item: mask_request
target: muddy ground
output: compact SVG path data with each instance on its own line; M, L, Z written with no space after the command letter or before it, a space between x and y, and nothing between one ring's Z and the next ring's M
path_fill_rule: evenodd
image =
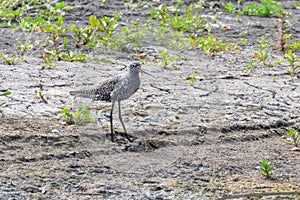
M159 57L158 50L167 48L150 41L141 47L140 51L147 53L151 60L144 65L144 69L154 75L155 79L144 74L142 88L128 100L122 102L123 119L130 133L138 138L132 143L115 144L109 140L109 121L104 115L110 112L110 103L92 102L88 99L71 97L67 92L83 85L91 85L111 75L120 73L124 67L122 63L128 64L132 59L134 52L113 52L109 53L89 52L99 60L103 58L114 62L108 64L94 60L86 63L76 63L58 62L57 68L41 70L42 60L36 55L27 56L26 61L16 65L0 65L0 75L9 79L1 83L1 89L7 89L13 93L8 97L0 97L0 102L5 102L5 106L0 107L0 199L214 199L243 194L249 194L255 199L300 199L300 153L287 144L287 127L299 128L300 89L298 80L287 73L289 67L284 63L272 68L259 66L250 76L244 71L256 50L259 36L263 36L271 42L270 56L275 58L283 55L274 46L278 44L278 30L276 18L269 18L241 16L241 22L220 7L220 2L216 2L211 10L208 5L203 11L203 15L213 15L217 12L223 13L218 21L230 28L227 32L213 25L212 33L225 42L235 43L245 36L249 43L237 53L216 54L212 57L200 50L166 49L173 55L179 55L185 58L175 63L179 69L165 69L156 62ZM133 11L126 9L122 1L109 1L109 7L93 1L74 1L66 2L79 8L65 14L66 22L70 24L75 21L81 24L88 24L88 17L92 14L97 16L110 15L114 10L123 13L123 26L138 17L142 23L147 20L149 10L142 8ZM77 125L62 125L58 123L58 115L65 106L75 109L87 102L93 114L100 109L99 121L81 126ZM25 33L1 27L0 46L9 54L15 54L15 39ZM260 175L260 164L261 160L271 160L275 175L268 179ZM293 7L295 1L285 1L283 7L294 15L291 23L299 24L300 11ZM193 71L201 72L201 77L192 86L186 82ZM299 41L300 28L298 24L290 30L294 35L294 41ZM47 104L36 97L36 92L41 89ZM116 130L122 131L119 121L115 118ZM281 192L290 192L295 194L277 195ZM254 193L262 193L267 196L252 195ZM152 1L153 6L162 2Z

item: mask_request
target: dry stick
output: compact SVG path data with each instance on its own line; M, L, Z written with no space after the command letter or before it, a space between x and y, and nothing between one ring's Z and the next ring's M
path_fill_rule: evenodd
M235 195L219 198L216 200L236 199L238 198L251 197L256 197L267 196L271 196L288 195L300 195L300 191L293 191L291 192L267 192L255 193L251 193Z
M171 89L166 88L163 88L158 86L151 83L150 86L157 89L161 91L168 92L169 94L170 90Z

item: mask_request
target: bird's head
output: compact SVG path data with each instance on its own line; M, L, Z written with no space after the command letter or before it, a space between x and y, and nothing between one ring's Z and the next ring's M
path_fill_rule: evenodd
M142 72L141 67L141 63L136 61L134 62L132 62L129 67L129 70L132 72L139 72L137 73Z
M141 69L141 63L136 61L135 61L131 63L129 67L130 72L133 73L131 72L136 73L140 73L142 72L153 77L154 77L154 76L145 71Z

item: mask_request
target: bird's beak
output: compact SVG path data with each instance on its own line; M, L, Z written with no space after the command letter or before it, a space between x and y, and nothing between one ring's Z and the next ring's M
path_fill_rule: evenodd
M139 72L146 74L154 78L155 78L153 75L141 69L139 69Z

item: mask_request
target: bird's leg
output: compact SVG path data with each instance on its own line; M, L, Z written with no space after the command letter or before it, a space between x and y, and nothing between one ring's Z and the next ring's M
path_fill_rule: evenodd
M111 132L111 141L114 142L115 142L115 136L113 128L113 112L115 101L112 101L112 105L110 114L110 118Z
M133 142L133 139L130 138L128 134L124 124L122 120L121 113L121 105L120 101L118 101L119 115L119 119L125 132L126 138L129 140L127 141Z

